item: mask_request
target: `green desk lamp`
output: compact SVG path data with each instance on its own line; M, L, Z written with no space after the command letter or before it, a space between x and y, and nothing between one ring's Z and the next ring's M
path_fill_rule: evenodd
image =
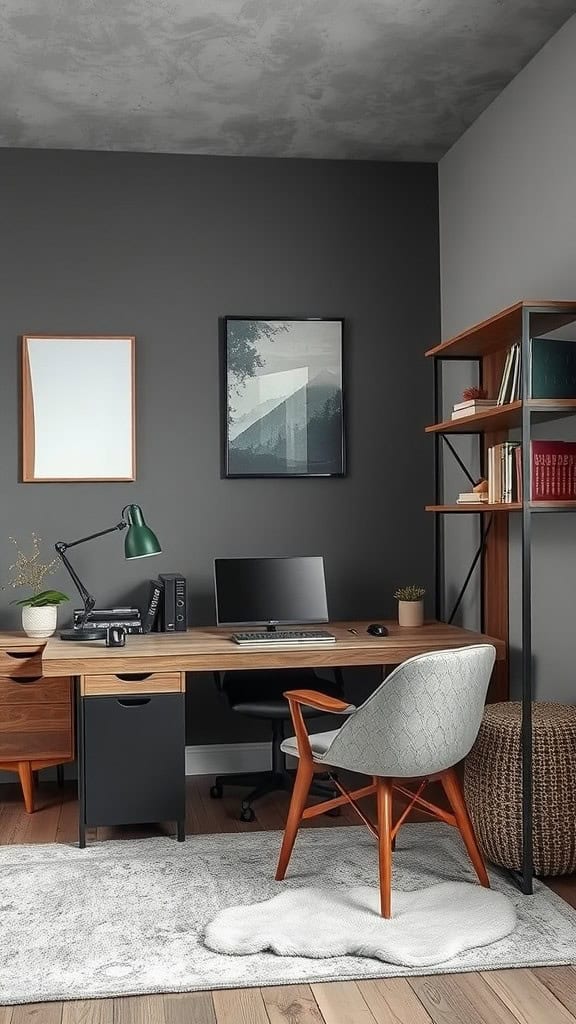
M72 579L83 601L84 611L77 627L60 632L60 639L65 640L84 641L105 639L107 630L96 628L88 623L89 616L95 605L96 601L81 581L65 554L68 549L113 532L127 530L124 547L126 559L146 557L160 553L161 547L156 535L146 524L140 506L132 504L123 508L121 521L112 527L69 543L60 541L55 544L55 549Z

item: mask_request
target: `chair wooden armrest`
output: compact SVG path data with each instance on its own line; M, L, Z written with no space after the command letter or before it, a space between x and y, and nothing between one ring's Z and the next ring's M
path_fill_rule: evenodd
M293 690L284 693L285 698L292 703L306 706L330 713L339 714L350 714L356 710L355 706L346 702L313 690Z
M302 760L312 765L313 759L307 730L302 713L302 706L311 707L323 712L339 714L351 714L356 710L355 706L313 690L296 690L284 692L284 696L288 701L297 741L299 755Z

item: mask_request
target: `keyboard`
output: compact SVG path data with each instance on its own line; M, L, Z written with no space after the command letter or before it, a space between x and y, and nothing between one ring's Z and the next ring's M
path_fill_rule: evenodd
M237 644L245 646L252 646L272 644L292 645L326 643L336 643L336 637L324 630L286 631L277 630L269 632L258 632L252 631L232 634L232 638Z

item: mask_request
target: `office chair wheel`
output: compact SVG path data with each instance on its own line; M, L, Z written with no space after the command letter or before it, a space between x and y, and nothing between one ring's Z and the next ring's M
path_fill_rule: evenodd
M255 821L256 817L254 810L251 806L243 806L240 813L240 820L244 822L249 823Z
M222 799L223 795L223 787L219 784L214 784L210 789L210 797L213 799Z

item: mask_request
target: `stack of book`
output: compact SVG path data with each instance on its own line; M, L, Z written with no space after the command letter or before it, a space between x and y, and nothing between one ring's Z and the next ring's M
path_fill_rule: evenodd
M520 345L516 344L509 349L507 355L497 400L497 405L507 404L516 401L520 398L521 390L520 364L521 362Z
M497 404L495 400L487 399L472 399L461 402L454 405L451 418L454 420L468 416L474 415L478 413L494 407Z
M459 504L481 504L488 501L488 492L479 492L473 491L471 492L461 492L458 497L457 502Z
M95 609L89 614L87 622L93 624L96 628L106 629L110 627L123 627L128 634L139 634L143 632L140 610L137 608L120 607L108 609ZM75 609L73 614L74 628L78 628L83 615L83 610Z
M488 503L493 504L507 504L522 500L521 471L521 446L514 442L505 442L488 448L487 457L488 479Z

